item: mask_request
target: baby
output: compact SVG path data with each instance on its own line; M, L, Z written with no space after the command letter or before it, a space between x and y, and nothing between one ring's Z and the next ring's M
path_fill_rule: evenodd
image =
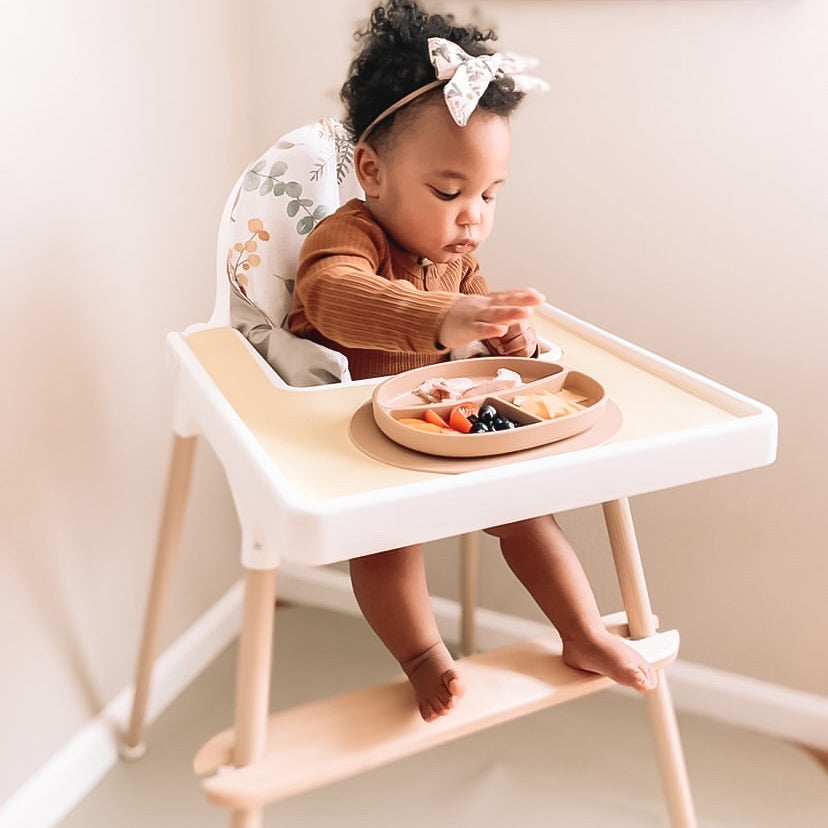
M507 177L511 145L509 117L527 92L541 83L522 74L520 60L491 52L486 43L496 36L472 26L460 27L450 15L430 15L411 0L389 0L375 9L341 94L347 110L346 124L355 138L354 167L366 200L351 200L317 226L303 245L288 324L291 331L341 351L347 358L353 379L383 376L447 360L450 350L479 341L494 355L534 356L538 347L530 313L544 298L532 288L491 292L479 269L475 251L492 231L496 198ZM581 563L552 515L548 515L486 529L499 540L503 558L562 636L564 661L573 668L602 674L644 692L656 685L656 671L620 638L606 631ZM421 547L409 546L351 560L352 585L362 613L409 677L421 716L428 722L449 712L466 690L463 675L441 638L431 609Z

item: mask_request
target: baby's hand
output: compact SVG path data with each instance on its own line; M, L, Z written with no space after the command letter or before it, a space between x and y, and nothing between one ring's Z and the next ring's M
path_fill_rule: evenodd
M445 347L450 348L459 347L475 340L488 340L511 339L510 330L513 326L527 322L531 314L531 308L543 303L544 297L537 291L531 288L497 292L486 296L470 294L459 297L451 306L445 316L438 335L438 341Z
M537 335L529 319L524 319L510 326L506 333L502 337L490 338L483 342L492 354L503 356L511 356L530 357L534 355L538 345Z

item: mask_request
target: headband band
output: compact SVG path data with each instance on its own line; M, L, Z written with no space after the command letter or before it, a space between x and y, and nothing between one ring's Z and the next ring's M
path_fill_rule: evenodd
M536 61L510 53L473 56L469 55L458 45L443 38L428 38L429 59L435 70L436 80L416 89L381 112L366 128L359 137L357 143L364 141L377 124L420 96L442 85L445 102L453 119L458 126L466 126L480 99L492 80L499 75L512 77L516 89L521 92L542 91L549 88L547 83L538 78L525 74L524 70L535 65Z

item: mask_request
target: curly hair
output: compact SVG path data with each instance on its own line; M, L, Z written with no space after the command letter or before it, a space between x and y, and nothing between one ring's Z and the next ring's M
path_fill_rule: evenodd
M434 69L428 56L428 38L441 37L454 42L472 56L491 54L493 50L485 45L498 37L493 30L484 31L473 25L457 26L453 15L428 14L415 0L387 0L373 10L366 30L356 32L355 38L361 45L361 49L351 64L348 77L339 94L346 109L344 124L355 140L386 109L412 92L435 80ZM478 107L503 116L509 116L524 97L510 77L497 75L479 101ZM378 141L389 132L398 113L393 113L373 130L372 135ZM423 100L432 96L428 92Z

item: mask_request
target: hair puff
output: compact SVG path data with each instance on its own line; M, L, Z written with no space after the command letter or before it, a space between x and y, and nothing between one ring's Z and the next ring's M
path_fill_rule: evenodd
M428 38L442 37L455 43L472 56L493 53L487 44L498 37L493 30L484 31L473 25L457 26L453 15L429 14L414 0L387 0L372 11L366 30L356 32L355 38L360 45L359 52L350 65L349 74L339 94L346 108L344 123L355 141L376 117L403 97L435 80L435 72L428 55ZM513 80L506 76L496 76L477 104L483 109L505 116L510 115L525 95L515 89ZM373 134L376 140L393 125L394 114L377 126Z

